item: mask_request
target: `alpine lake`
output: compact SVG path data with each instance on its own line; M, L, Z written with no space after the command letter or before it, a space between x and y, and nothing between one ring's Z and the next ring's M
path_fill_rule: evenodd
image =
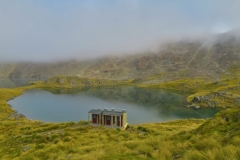
M124 108L127 113L127 122L130 124L135 124L157 122L163 122L180 119L193 118L203 119L204 118L210 118L215 114L221 110L217 108L205 108L195 109L186 107L187 103L185 94L183 93L166 90L156 89L148 89L129 86L120 86L116 87L104 87L64 89L65 88L35 89L25 91L24 94L9 101L8 102L15 111L26 116L29 119L39 120L45 122L67 122L72 121L77 122L81 120L87 121L88 117L88 112L92 109L105 109L110 110L113 108L117 111L122 111ZM15 81L8 81L4 83L4 87L11 88L26 85L27 80ZM0 83L2 89L4 80L3 79ZM10 87L6 84L12 85Z

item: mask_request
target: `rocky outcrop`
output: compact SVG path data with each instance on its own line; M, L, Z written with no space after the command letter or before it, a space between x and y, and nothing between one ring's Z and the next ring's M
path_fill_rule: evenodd
M210 107L214 108L215 107L219 107L224 108L231 107L235 106L240 107L240 96L235 94L229 93L225 91L221 91L217 92L214 92L204 96L195 96L191 102L189 103L192 103L191 106L196 106L206 107ZM194 108L196 107L191 107Z
M186 106L189 108L197 109L200 109L200 106L191 104L191 105Z

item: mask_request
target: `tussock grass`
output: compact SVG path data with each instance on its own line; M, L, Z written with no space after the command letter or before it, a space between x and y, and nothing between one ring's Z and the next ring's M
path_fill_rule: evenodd
M187 98L188 102L192 102L192 100L196 97L205 97L206 100L201 100L201 102L193 102L195 105L199 105L203 107L221 107L225 108L232 107L240 107L240 92L239 94L240 86L240 63L234 65L228 70L223 74L222 74L220 79L216 80L210 80L206 77L185 78L171 81L157 81L158 77L159 76L152 76L146 79L152 80L150 81L156 80L156 82L152 83L150 83L147 81L143 83L139 84L137 84L138 87L149 88L158 88L174 90L182 91L186 92L188 96ZM210 102L211 104L208 103Z
M11 89L0 89L0 159L17 159L32 159L30 160L47 159L51 160L60 159L87 159L91 160L106 159L152 159L163 160L176 159L183 160L206 159L210 160L221 159L221 160L236 159L240 158L240 109L229 100L225 102L231 104L233 108L223 110L217 114L211 119L202 120L196 119L185 119L162 123L157 123L133 125L129 126L126 131L102 127L88 126L84 120L77 123L72 122L60 123L42 123L38 121L30 121L23 117L19 118L12 118L8 116L15 112L7 103L8 100L22 94L24 90L41 86L37 84L33 86ZM181 88L195 92L192 96L204 92L204 95L212 94L213 92L225 90L236 97L238 93L236 88L238 79L234 78L228 78L224 77L219 83L208 82L203 79L198 79L192 80L190 79L180 80L176 82L165 82L158 86L153 85L152 87L163 87ZM236 67L232 70L236 71ZM187 82L190 86L186 86Z
M222 159L226 159L230 157L234 159L239 155L239 137L231 135L231 138L225 139L228 132L232 130L235 126L234 124L230 125L229 131L219 131L227 125L227 123L214 123L226 114L229 115L230 121L231 122L235 120L235 111L230 110L222 114L216 115L214 119L204 120L198 120L194 119L171 121L172 122L135 125L131 126L129 130L123 131L102 127L96 127L70 123L60 123L62 129L60 130L50 126L56 126L56 124L47 123L42 125L38 123L21 120L21 121L25 122L19 126L15 124L20 121L1 122L1 129L5 129L1 134L0 145L1 143L0 156L1 159L167 159L214 159L218 158ZM32 134L25 135L26 131L25 130L29 131L33 130ZM35 130L37 127L42 128L46 128L46 130ZM30 146L29 150L24 151L24 147ZM209 130L213 125L214 124L215 129ZM228 140L227 144L223 143ZM11 134L9 134L9 130L11 130Z
M169 81L161 81L162 77L168 74L167 72L163 72L158 74L147 77L144 79L126 79L124 80L106 79L83 78L75 76L56 76L44 82L35 82L31 83L40 88L46 88L50 91L52 87L57 88L65 88L58 92L61 93L68 93L70 89L72 93L73 89L79 87L83 90L87 87L111 86L122 85L128 85L140 87L145 88L153 88L157 89L159 88L164 89L184 92L187 96L187 101L193 103L193 105L198 105L202 107L214 107L229 108L237 106L240 107L240 96L239 92L240 88L239 84L240 70L240 63L237 63L221 75L220 79L214 80L207 77L181 78ZM201 102L193 102L194 97L201 97L205 100L201 100Z

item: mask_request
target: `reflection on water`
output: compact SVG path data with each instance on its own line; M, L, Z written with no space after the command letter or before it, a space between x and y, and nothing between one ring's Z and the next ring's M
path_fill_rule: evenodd
M143 89L132 87L102 87L100 88L84 88L67 90L69 89L49 89L48 92L43 90L33 90L27 91L21 96L9 101L14 109L32 119L38 119L44 121L58 122L67 121L72 121L87 120L87 112L91 109L97 108L99 107L103 109L105 108L109 109L113 108L116 110L120 110L125 109L128 113L128 123L134 123L161 122L172 120L187 118L206 118L211 117L220 110L216 109L202 109L196 110L184 107L186 104L186 97L182 95L164 90Z
M14 88L24 86L28 86L30 81L35 81L44 80L42 79L35 79L31 78L33 79L19 78L12 79L6 78L0 78L0 88Z

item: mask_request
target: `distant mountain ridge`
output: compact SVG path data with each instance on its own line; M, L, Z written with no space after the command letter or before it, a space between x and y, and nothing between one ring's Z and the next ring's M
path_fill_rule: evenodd
M234 37L231 32L222 34L216 37L216 39L213 44L205 45L208 41L203 42L197 41L183 41L168 43L162 46L158 52L152 53L146 53L124 56L106 56L98 59L81 61L73 60L51 63L0 63L0 77L17 78L38 78L45 77L47 78L60 75L67 76L77 76L89 78L108 79L119 79L140 78L144 78L153 76L157 77L162 81L203 76L216 79L223 73L225 72L233 65L240 62L240 39L235 36Z

